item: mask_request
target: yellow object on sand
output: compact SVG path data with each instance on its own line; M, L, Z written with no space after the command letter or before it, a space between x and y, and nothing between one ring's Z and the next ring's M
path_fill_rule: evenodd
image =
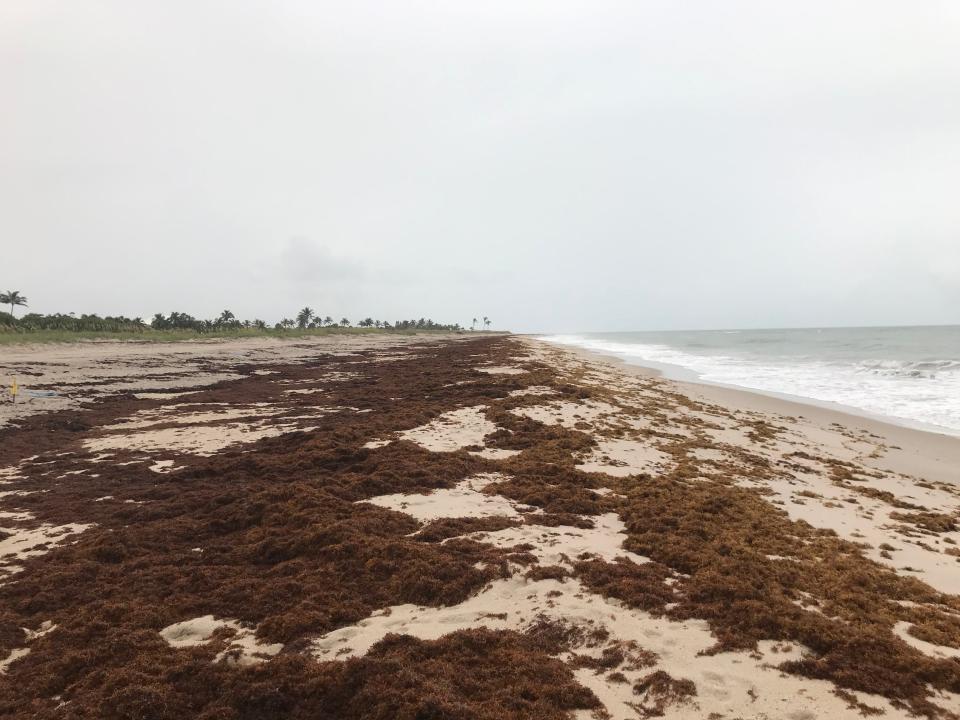
M15 377L11 386L11 392L14 402L16 401L16 397L18 393L18 385Z

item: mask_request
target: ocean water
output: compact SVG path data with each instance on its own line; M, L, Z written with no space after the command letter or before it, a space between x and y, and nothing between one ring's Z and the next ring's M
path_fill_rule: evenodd
M835 403L906 425L960 435L960 326L917 326L913 327L592 333L547 336L547 340L617 356L625 361L660 368L672 377L735 386L826 403Z

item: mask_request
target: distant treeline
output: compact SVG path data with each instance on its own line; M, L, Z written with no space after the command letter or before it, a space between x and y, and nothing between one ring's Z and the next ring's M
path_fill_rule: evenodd
M56 314L44 315L36 313L29 313L19 318L15 318L10 313L0 311L0 329L8 331L25 331L48 330L85 332L142 332L151 328L139 318L134 318L91 315Z
M48 331L75 332L146 333L153 331L192 331L200 334L246 330L275 331L357 327L364 328L408 331L413 330L458 331L465 330L458 324L444 324L425 318L389 322L367 317L354 325L347 317L335 322L331 316L321 317L308 308L304 308L292 319L285 318L272 326L260 319L240 320L230 310L225 310L216 319L200 319L186 313L172 312L167 315L157 313L148 323L139 317L89 315L28 313L17 319L11 313L0 311L0 331L13 332Z

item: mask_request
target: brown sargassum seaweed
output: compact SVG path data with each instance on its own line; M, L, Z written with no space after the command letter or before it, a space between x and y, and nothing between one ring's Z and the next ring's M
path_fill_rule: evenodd
M461 602L519 562L532 577L564 577L564 567L539 567L524 548L500 549L458 536L523 523L590 525L589 515L616 511L628 526L625 548L653 560L645 565L577 557L573 572L591 590L668 619L700 618L708 621L718 641L713 651L748 650L763 639L802 643L812 655L780 666L785 672L833 681L840 689L877 693L922 716L944 715L931 700L930 688L960 692L960 661L925 656L892 634L896 621L913 622L917 637L960 648L959 623L960 601L866 559L859 546L790 518L756 490L739 486L721 471L702 478L687 453L699 440L677 435L667 449L678 462L660 476L636 475L619 480L578 470L576 456L596 445L593 435L520 417L508 411L543 401L535 396L509 396L510 391L533 385L549 387L558 399L619 401L534 359L513 338L482 338L408 346L405 357L383 362L367 351L269 367L275 375L256 375L252 366L233 368L246 377L207 388L178 401L189 412L212 404L270 404L276 420L312 428L222 450L209 457L165 452L181 469L163 475L150 470L143 451L118 450L97 464L81 443L136 412L178 403L122 394L79 410L35 416L0 432L0 466L20 465L21 474L6 488L34 493L5 498L5 509L27 510L38 523L95 525L45 554L19 562L25 569L0 585L0 655L24 645L24 631L52 620L57 630L31 642L29 653L0 674L0 716L29 718L562 718L575 709L598 709L598 699L574 680L573 668L593 662L602 673L621 661L558 660L572 645L564 632L537 627L523 633L476 628L428 641L390 634L362 658L321 663L304 652L309 640L393 604L447 605ZM407 515L357 502L377 495L447 488L477 472L502 472L506 478L486 489L544 511L524 518L442 519L422 527ZM367 450L365 442L427 423L443 412L482 404L498 428L486 445L522 452L502 461L459 452L434 453L404 440ZM259 638L285 646L279 655L253 667L213 661L223 642L186 649L172 649L157 632L173 622L208 614L257 625ZM653 670L635 689L638 714L658 713L664 704L695 697L693 684ZM923 528L944 528L950 519L918 514L902 516ZM757 478L780 471L754 456L740 459ZM481 364L522 366L522 375L489 375L475 369ZM777 436L777 427L757 422L747 432L758 443ZM654 403L626 410L663 420L661 407ZM663 402L689 406L688 398L665 395ZM290 387L318 389L312 394L283 394ZM331 383L323 379L331 372L351 373ZM602 496L589 490L603 486L616 492Z

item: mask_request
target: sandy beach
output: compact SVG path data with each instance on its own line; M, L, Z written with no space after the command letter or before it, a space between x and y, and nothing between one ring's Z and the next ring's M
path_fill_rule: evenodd
M14 376L35 395L0 409L0 716L27 718L715 718L951 718L960 712L960 439L748 392L665 379L654 372L528 338L487 334L396 336L386 334L288 341L262 339L160 344L93 343L2 348L0 377Z

